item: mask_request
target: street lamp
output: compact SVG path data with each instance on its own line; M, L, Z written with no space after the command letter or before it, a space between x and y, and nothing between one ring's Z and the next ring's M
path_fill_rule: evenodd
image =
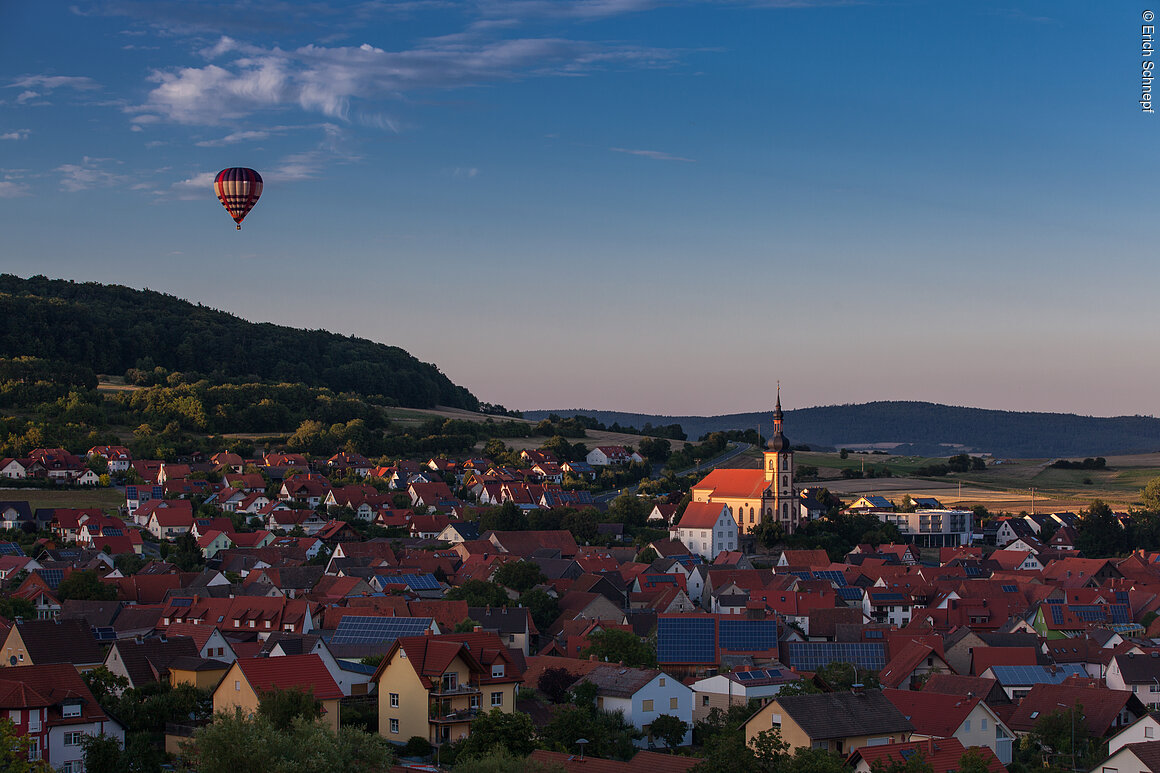
M858 682L857 670L856 666L853 662L843 661L844 665L850 665L853 670L853 674L854 678L851 687L852 691L856 691L864 686Z

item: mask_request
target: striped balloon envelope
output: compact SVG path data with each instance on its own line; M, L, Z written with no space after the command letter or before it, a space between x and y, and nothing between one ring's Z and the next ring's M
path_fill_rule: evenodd
M214 190L219 200L237 224L237 229L240 230L242 221L257 202L263 190L263 179L257 171L247 168L227 168L217 173L214 183Z

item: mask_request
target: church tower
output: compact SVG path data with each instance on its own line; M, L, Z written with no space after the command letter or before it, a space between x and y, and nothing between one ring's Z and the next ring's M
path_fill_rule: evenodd
M798 524L800 512L800 507L794 481L794 470L793 453L789 442L782 430L783 414L780 402L780 385L778 385L777 398L774 414L774 432L767 444L767 449L764 453L764 475L767 486L765 494L765 517L775 520L781 524L786 533L792 533Z

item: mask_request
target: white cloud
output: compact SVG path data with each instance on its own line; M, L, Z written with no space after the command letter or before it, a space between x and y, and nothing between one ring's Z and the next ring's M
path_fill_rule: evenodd
M196 145L200 147L218 147L245 141L260 140L270 137L270 131L258 130L235 132L216 140L197 141Z
M616 152L640 156L656 160L695 163L695 159L687 158L674 155L661 151L613 147L609 150Z
M29 191L28 186L22 183L7 181L0 181L0 198L15 198L29 195Z
M50 92L59 88L71 88L77 90L93 90L101 88L98 84L90 78L81 76L59 76L37 75L26 75L14 80L9 84L9 88L40 89L45 92Z
M191 200L202 199L213 196L213 184L217 173L210 171L198 173L184 180L171 184L170 189L176 199Z
M40 96L39 92L27 90L20 93L16 98L17 104L24 104L31 100Z
M403 51L389 51L369 45L338 47L307 45L289 52L276 48L257 53L247 47L247 55L228 63L155 72L150 79L158 83L143 105L128 108L137 123L162 119L185 124L218 125L264 110L291 106L343 121L351 120L352 101L396 99L410 90L455 88L533 76L579 74L609 66L653 67L670 65L677 57L674 51L553 38L524 38L472 44L439 41ZM399 131L394 119L354 110L355 119L373 126L376 120L392 131Z
M55 171L62 173L61 186L67 192L78 192L96 188L112 187L125 183L129 178L124 175L113 172L105 167L109 162L118 163L109 159L93 158L85 156L80 164L67 164L59 166Z
M451 177L464 178L475 178L479 173L479 169L475 167L455 167L450 171Z
M30 134L30 130L26 129L21 129L1 134L0 135L0 140L23 140L28 138Z

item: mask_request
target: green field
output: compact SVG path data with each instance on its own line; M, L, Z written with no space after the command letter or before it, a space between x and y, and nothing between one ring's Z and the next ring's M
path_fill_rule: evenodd
M0 501L27 501L33 510L40 508L87 508L98 507L108 513L116 515L119 507L125 503L124 493L114 488L98 488L82 490L75 489L69 490L18 488L0 488Z

